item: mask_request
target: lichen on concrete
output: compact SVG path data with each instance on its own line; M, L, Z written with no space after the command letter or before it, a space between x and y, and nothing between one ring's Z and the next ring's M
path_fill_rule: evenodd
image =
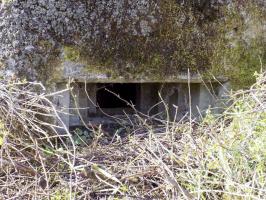
M247 2L244 7L233 7L227 11L227 16L226 23L222 26L220 31L224 37L218 38L215 44L214 53L212 57L212 67L210 71L215 75L223 74L229 78L234 89L247 88L256 81L256 72L265 71L266 69L266 22L266 16L265 7L258 7L258 5Z
M1 27L0 38L1 43L0 50L0 59L5 61L6 65L6 71L14 72L20 75L26 75L32 79L38 78L37 68L42 66L46 63L50 53L39 48L38 43L41 40L45 40L52 44L54 48L61 48L65 45L85 46L89 47L92 41L99 41L104 44L113 33L114 35L116 31L126 34L135 35L149 35L153 25L159 21L156 19L157 5L155 1L141 0L142 1L124 0L98 1L94 0L87 1L77 0L59 0L55 1L41 0L29 0L25 1L13 0L12 2L6 3L1 2L0 16L1 20L0 27ZM140 26L145 29L142 30Z
M232 42L232 38L229 39L225 37L237 28L244 33L242 37L251 38L249 33L240 25L251 16L242 15L243 21L229 20L228 13L233 6L243 8L241 12L246 9L244 4L236 0L221 0L223 1L197 0L186 1L180 0L117 0L101 1L93 0L13 0L11 1L0 1L0 56L2 75L7 76L14 75L34 80L60 79L60 75L64 70L64 62L69 67L69 62L77 64L72 66L83 66L81 72L84 76L91 73L102 74L111 79L121 77L135 79L161 80L171 76L175 76L190 69L191 73L211 71L216 71L222 75L227 75L222 68L223 53ZM265 15L265 1L257 0L253 3L262 11L261 16ZM240 41L237 35L235 41ZM229 27L227 23L232 23Z

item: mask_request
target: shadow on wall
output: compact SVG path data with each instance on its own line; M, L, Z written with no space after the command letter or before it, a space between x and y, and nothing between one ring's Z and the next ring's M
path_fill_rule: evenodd
M166 119L172 121L178 121L183 118L190 118L193 120L198 120L204 115L209 108L213 108L213 112L216 113L222 112L224 105L224 101L223 99L228 91L229 84L220 85L219 83L206 84L202 83L192 83L190 84L180 83L99 83L72 83L72 91L67 91L61 96L56 97L55 100L57 107L62 111L61 116L64 122L68 127L91 123L99 124L111 123L113 118L124 116L130 116L138 113L155 120L158 119ZM61 88L59 84L57 88Z

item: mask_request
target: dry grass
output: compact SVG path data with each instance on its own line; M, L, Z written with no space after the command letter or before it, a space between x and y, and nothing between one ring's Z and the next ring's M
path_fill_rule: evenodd
M52 199L56 200L71 199L266 199L266 116L265 112L266 102L266 85L265 74L261 74L257 82L247 91L238 91L231 96L232 105L220 117L215 117L209 113L201 123L182 121L175 123L163 121L155 126L150 123L148 119L136 113L134 122L129 121L130 126L134 127L128 137L122 138L117 135L113 138L112 142L104 143L101 129L95 132L95 136L91 144L85 147L75 146L72 138L69 134L59 135L53 123L47 124L47 118L58 118L58 113L49 100L50 95L42 94L38 84L29 83L11 84L3 83L0 88L0 103L1 121L4 126L0 127L0 133L4 139L1 149L0 199ZM45 120L41 120L40 115L45 116ZM71 145L66 145L67 138Z

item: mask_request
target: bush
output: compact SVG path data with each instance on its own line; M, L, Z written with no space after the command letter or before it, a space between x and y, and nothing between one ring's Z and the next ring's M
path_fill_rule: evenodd
M5 125L0 127L1 138L5 138L1 148L1 164L5 163L5 168L1 168L0 175L0 198L6 199L12 197L32 199L98 199L200 199L265 199L266 193L266 115L265 109L266 103L266 73L257 76L257 82L247 91L238 91L231 95L231 105L221 116L215 117L210 113L200 122L183 120L179 122L162 121L158 124L152 124L151 120L136 111L134 119L128 122L133 128L128 136L123 138L116 134L108 143L99 129L91 143L76 147L70 134L60 136L55 132L47 132L47 136L43 135L45 128L39 129L45 125L36 119L32 113L32 108L26 109L29 101L24 100L34 98L35 105L44 105L57 117L57 112L48 102L47 95L29 92L25 92L25 88L32 88L30 84L13 84L8 93L5 87L0 87L0 108L5 111L9 108L6 116L0 119ZM19 91L24 94L18 98L13 91ZM21 116L28 116L27 122L22 120ZM29 124L37 121L33 129ZM2 131L11 126L7 134ZM70 146L66 146L66 140L70 141ZM16 100L12 105L10 99ZM12 108L14 112L10 115ZM52 138L59 138L53 141Z

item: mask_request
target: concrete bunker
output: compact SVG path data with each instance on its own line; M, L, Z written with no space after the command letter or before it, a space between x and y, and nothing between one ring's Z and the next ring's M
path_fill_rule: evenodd
M164 119L170 116L170 120L177 121L184 117L192 116L193 119L198 118L205 113L209 107L218 107L220 106L219 102L225 93L226 88L218 83L209 83L193 82L189 84L184 82L83 82L79 81L79 82L72 83L72 91L66 91L56 97L56 103L58 107L62 111L60 115L64 124L68 127L82 126L84 124L104 124L113 123L112 117L117 117L125 115L134 115L138 111L151 118ZM57 83L57 88L64 87L65 83Z

